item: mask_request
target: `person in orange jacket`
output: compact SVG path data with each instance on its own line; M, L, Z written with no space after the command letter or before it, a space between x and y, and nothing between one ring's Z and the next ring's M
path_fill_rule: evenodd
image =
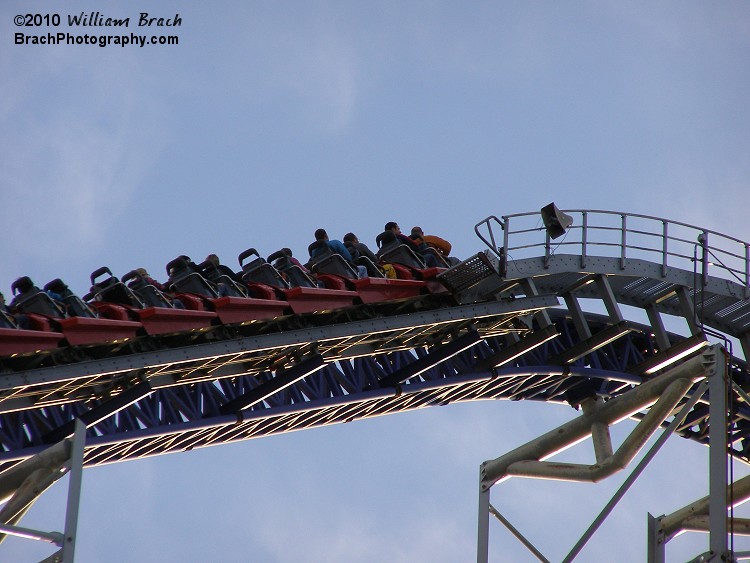
M434 235L425 235L421 227L416 226L411 229L411 238L420 243L420 241L430 247L435 249L450 265L454 265L460 261L456 258L449 256L452 248L451 243L441 237Z

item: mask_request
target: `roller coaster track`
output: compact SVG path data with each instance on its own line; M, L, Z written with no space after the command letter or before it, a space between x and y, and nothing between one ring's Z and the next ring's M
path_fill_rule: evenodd
M4 362L0 375L0 474L72 434L76 418L87 424L83 466L125 461L433 406L488 399L531 400L578 405L591 396L609 400L659 376L659 363L673 363L712 340L750 353L750 244L718 233L655 217L591 210L568 210L575 220L560 242L552 241L535 213L486 218L474 228L489 249L451 270L443 279L453 294L283 318L199 331L162 340L157 349L83 349L53 365L25 360ZM750 462L750 408L738 397L731 410L731 454L746 462ZM708 443L708 401L697 402L676 432L699 443ZM748 384L747 362L734 354L729 360L732 379L742 391Z
M690 226L650 217L584 210L575 212L575 224L556 247L539 225L538 213L486 219L476 227L479 235L508 260L503 278L492 286L493 299L463 304L434 297L417 302L287 318L177 338L168 348L100 357L44 367L0 371L0 469L6 469L72 432L72 420L81 416L88 424L85 465L115 462L365 418L370 416L462 401L497 399L575 402L590 394L611 398L652 376L640 371L649 358L665 353L689 337L700 342L708 328L736 339L747 349L749 320L747 243ZM679 432L697 441L705 441L707 405L700 403ZM748 412L742 403L735 414L736 456L747 461ZM664 316L679 320L688 333L678 337L664 329ZM745 361L733 359L734 379L743 384L747 374ZM637 308L646 323L625 318L621 305ZM594 303L603 314L584 313L581 302ZM311 373L302 377L291 367L310 364ZM485 297L472 294L481 283L463 293L466 301ZM703 264L725 277L706 275ZM530 350L513 358L527 343ZM562 299L568 311L557 307Z

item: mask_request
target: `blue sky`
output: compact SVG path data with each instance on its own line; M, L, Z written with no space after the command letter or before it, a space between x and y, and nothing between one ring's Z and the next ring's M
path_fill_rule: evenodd
M750 5L746 2L408 2L265 2L220 0L210 3L69 0L65 2L4 0L0 9L0 155L0 217L9 232L0 248L0 289L8 296L13 279L28 274L40 285L59 276L80 294L88 291L88 273L106 264L118 275L141 265L164 278L164 264L183 252L199 260L212 251L233 266L238 253L253 245L266 255L286 245L301 256L319 226L338 239L351 230L370 246L386 221L420 226L453 242L455 255L465 257L483 248L472 227L486 216L533 211L554 200L560 207L614 210L660 216L750 239L745 206L750 171L748 90L750 86ZM78 556L83 561L203 561L464 561L473 558L476 539L476 491L478 466L575 415L571 408L548 405L485 403L435 409L150 460L92 469L85 473ZM582 555L581 561L642 559L647 511L662 515L704 494L705 450L677 439ZM555 560L566 554L622 477L611 484L592 486L510 481L493 492L518 524ZM177 47L14 46L13 16L31 10L65 15L91 11L136 20L141 9L166 18L180 13L182 27L155 31L180 35ZM61 493L53 492L26 516L25 525L62 527ZM499 525L492 526L490 554L497 560L524 560L525 554ZM36 561L51 551L23 540L9 540L0 547L3 559ZM703 550L702 538L670 543L669 556L682 561Z

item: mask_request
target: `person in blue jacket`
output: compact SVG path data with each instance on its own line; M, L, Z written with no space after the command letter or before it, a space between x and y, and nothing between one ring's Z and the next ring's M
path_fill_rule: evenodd
M325 230L321 228L315 231L315 235L316 242L324 241L326 245L331 251L340 255L348 262L352 262L352 256L344 244L338 240L330 240ZM322 245L315 245L312 249L310 255L312 259L324 252Z

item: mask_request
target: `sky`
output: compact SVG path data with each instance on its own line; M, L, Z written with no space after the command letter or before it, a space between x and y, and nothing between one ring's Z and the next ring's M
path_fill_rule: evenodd
M336 239L353 230L370 247L387 220L417 226L452 241L456 257L467 257L485 248L472 229L487 216L535 211L553 200L562 209L600 209L647 214L692 224L750 241L745 205L749 175L750 3L741 1L422 2L275 2L220 0L209 3L70 0L2 1L0 16L0 218L8 233L0 247L0 290L9 296L12 280L27 274L39 285L59 276L79 294L87 293L89 272L108 265L117 276L139 266L164 279L166 262L183 253L199 260L213 251L231 266L241 251L254 246L265 256L284 246L301 256L320 226ZM572 408L556 405L484 402L448 406L85 471L76 560L81 562L288 561L468 561L475 557L479 463L496 457L577 415ZM707 450L674 438L579 557L578 561L633 561L645 559L646 513L666 514L706 494ZM599 486L512 480L493 489L493 503L552 560L563 558L622 480L624 473ZM14 16L30 12L61 15L58 31L76 34L135 33L178 35L178 46L15 45L15 33L47 34L49 27L15 27ZM46 494L21 522L28 527L63 529L65 491L62 482ZM491 561L532 560L499 523L492 523ZM38 561L53 551L49 546L11 538L0 546L1 561ZM68 27L67 16L94 11L106 17L131 18L129 29ZM684 561L707 549L707 537L690 534L668 544L669 561ZM137 28L142 9L154 17L182 17L180 28ZM592 460L584 444L569 459Z

